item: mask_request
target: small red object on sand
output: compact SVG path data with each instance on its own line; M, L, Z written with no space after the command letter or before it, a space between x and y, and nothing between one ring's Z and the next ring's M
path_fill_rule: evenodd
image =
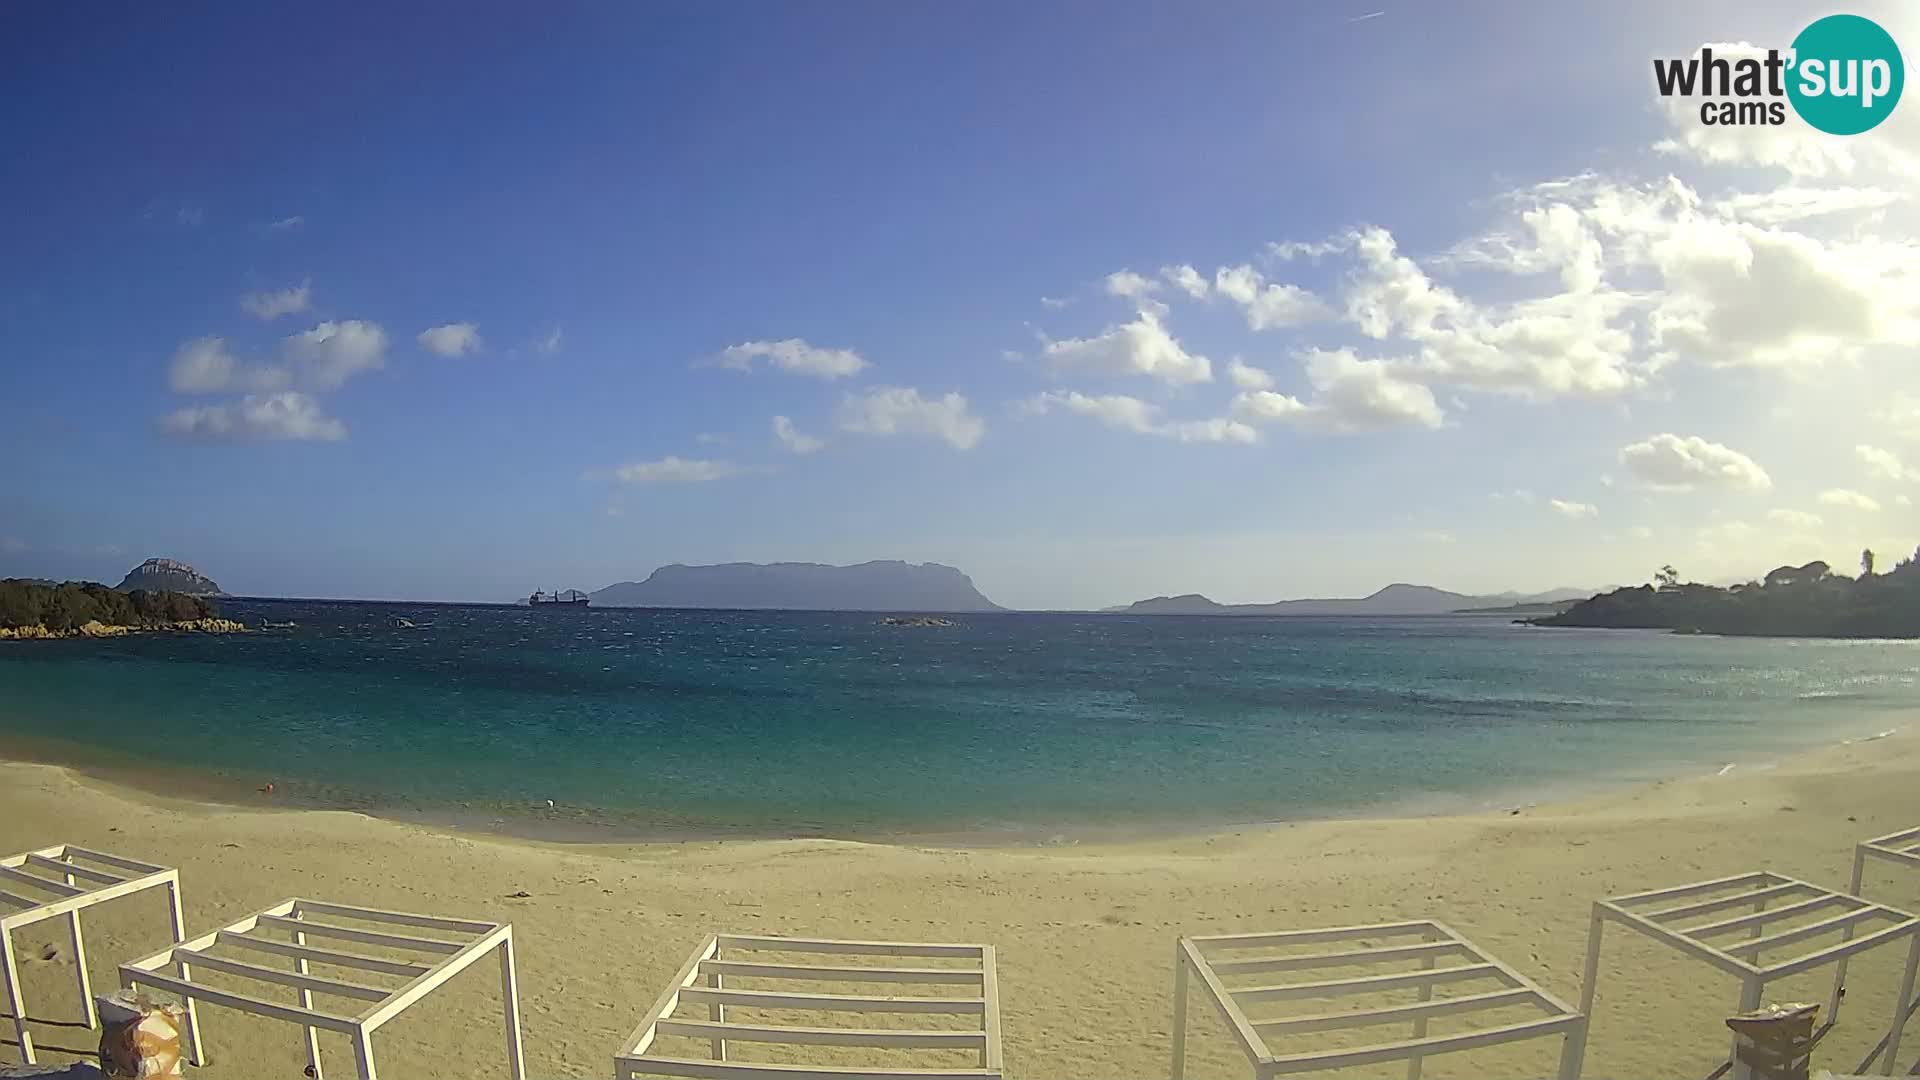
M260 789L262 792L271 794L274 790L274 785L269 781L264 787Z

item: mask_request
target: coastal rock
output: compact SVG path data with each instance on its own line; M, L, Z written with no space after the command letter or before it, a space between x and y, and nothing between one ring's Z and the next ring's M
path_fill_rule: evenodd
M148 559L128 572L116 589L130 591L138 589L171 591L198 596L224 595L219 585L190 565L173 559L156 557Z
M41 624L18 627L0 627L0 640L44 640L75 637L101 638L153 632L223 634L248 632L249 628L237 621L215 617L210 617L148 626L111 625L92 620L66 631L54 631Z

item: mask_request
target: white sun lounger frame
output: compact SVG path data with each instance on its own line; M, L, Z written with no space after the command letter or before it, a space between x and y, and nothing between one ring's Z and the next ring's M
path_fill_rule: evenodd
M1171 1080L1183 1080L1189 977L1197 977L1234 1034L1258 1080L1295 1073L1405 1060L1410 1080L1418 1080L1425 1056L1542 1037L1564 1036L1559 1079L1577 1080L1585 1016L1440 922L1419 921L1249 934L1181 937L1176 946ZM1317 998L1398 988L1417 988L1421 999L1416 1004L1258 1020L1249 1019L1242 1004L1256 1001ZM1317 1032L1403 1022L1410 1022L1412 1038L1353 1048L1279 1054L1268 1046L1264 1032ZM1422 962L1419 970L1231 989L1221 976L1415 960ZM1541 1018L1474 1031L1428 1037L1429 1017L1529 1005L1546 1013ZM1434 998L1435 984L1478 978L1498 980L1502 990L1450 998ZM1219 955L1231 950L1322 944L1330 946L1327 952L1228 959ZM1349 947L1358 939L1411 938L1398 944Z
M60 845L0 858L0 963L4 968L4 983L24 1063L36 1064L36 1051L27 1024L27 1009L22 995L13 930L65 915L87 1027L98 1026L79 914L83 909L152 888L167 889L173 941L180 941L184 933L178 872L174 869L64 843ZM53 894L51 900L31 893L33 889ZM41 876L30 871L41 870L55 876Z
M374 1031L462 971L497 949L501 967L508 1070L511 1080L525 1080L511 925L397 912L296 898L287 900L219 929L120 967L122 984L168 990L191 1005L197 1001L297 1024L305 1029L307 1058L314 1080L322 1080L317 1029L343 1033L352 1040L360 1080L377 1080L371 1042ZM299 989L300 1006L287 1005L196 981L193 967ZM401 986L383 987L310 975L312 962L407 978ZM378 946L424 956L421 960L397 960L308 945L308 936ZM216 944L293 958L292 970L270 968L208 953ZM315 1008L315 993L370 1003L354 1016ZM431 938L393 932L395 926L450 932L460 939ZM377 924L380 930L320 921L326 917ZM195 1064L205 1064L196 1033L192 1050Z
M852 1080L1002 1080L999 1000L994 947L986 945L805 939L719 933L707 936L614 1058L616 1080L628 1080L635 1075L685 1077L700 1080L795 1080L801 1078ZM921 1068L832 1067L728 1061L728 1041L792 1045L827 1045L919 1049L964 1049L979 1053L979 1067ZM977 1028L926 1030L793 1027L725 1022L726 1005L864 1014L935 1013L976 1016ZM777 992L725 988L727 976L830 982L957 985L978 991L966 997L888 996ZM722 950L742 950L915 958L941 957L975 961L977 966L942 968L908 967L845 967L721 959ZM648 1053L658 1035L710 1037L712 1059L672 1057ZM670 1016L681 1000L709 1005L709 1020L676 1020Z
M1920 964L1920 918L1893 908L1771 872L1754 872L1596 901L1593 908L1583 982L1581 1012L1591 1015L1596 990L1603 925L1609 920L1664 943L1741 980L1739 1014L1759 1008L1767 983L1833 964L1840 965L1853 954L1909 938L1909 952L1892 1022L1875 1055L1884 1050L1882 1073L1890 1075L1914 992L1916 966ZM1757 961L1762 951L1836 931L1845 935L1839 943L1766 965ZM1681 929L1670 923L1695 916L1750 907L1751 913ZM1764 924L1809 915L1817 910L1825 916L1812 923L1768 934ZM1736 1043L1731 1069L1733 1080L1749 1080L1751 1069L1738 1055ZM1850 930L1873 919L1891 923L1855 939ZM1748 937L1717 946L1706 939L1748 930ZM1776 899L1786 903L1769 911L1765 905ZM1858 1071L1864 1071L1874 1059L1871 1055Z
M1848 893L1855 896L1862 896L1865 866L1868 858L1877 858L1910 868L1920 868L1920 828L1913 828L1864 841L1856 845ZM1847 958L1843 956L1839 962L1828 1011L1829 1023L1837 1021L1844 994L1844 984L1847 967ZM1850 926L1843 930L1843 940L1850 940L1854 929Z

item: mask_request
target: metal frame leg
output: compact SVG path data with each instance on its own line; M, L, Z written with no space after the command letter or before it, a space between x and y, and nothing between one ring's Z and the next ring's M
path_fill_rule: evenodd
M314 1080L324 1080L316 1028L306 1027L303 1032L310 1075ZM313 996L311 990L303 987L299 991L300 1006L311 1011L313 1005ZM310 965L305 957L295 957L295 968L297 973L303 975L310 974ZM305 932L296 930L291 934L294 945L303 947L307 944ZM304 918L302 913L295 911L292 917L297 920Z
M1920 970L1920 934L1916 934L1912 939L1893 1018L1886 1041L1885 1054L1881 1070L1882 1075L1893 1075L1896 1064L1896 1058L1904 1026L1911 1008L1917 974Z
M1743 980L1741 998L1737 1013L1742 1014L1754 1011L1759 1007L1764 990L1764 982L1757 979ZM1740 1039L1736 1034L1732 1039L1729 1061L1731 1065L1730 1080L1752 1080L1752 1068L1739 1057Z
M1560 1080L1573 1080L1579 1076L1583 1068L1587 1039L1592 1024L1593 1010L1597 989L1597 982L1604 921L1601 908L1596 904L1592 913L1583 973L1582 988L1578 1009L1583 1018L1582 1024L1576 1029L1569 1031L1564 1043L1560 1071Z
M0 931L0 963L4 968L4 981L24 1064L37 1064L32 1037L26 1025L26 1009L19 979L16 953L10 931Z
M1408 1059L1406 1074L1407 1080L1421 1080L1423 1061L1422 1056L1417 1055ZM1428 1019L1424 1014L1414 1020L1412 1026L1412 1037L1417 1040L1426 1037L1428 1032ZM1433 983L1427 982L1420 985L1418 992L1418 1000L1422 1002L1430 1001L1433 996ZM1422 959L1421 970L1431 970L1436 967L1435 957L1428 956ZM1434 941L1434 935L1430 933L1422 936L1423 941Z
M1587 1026L1590 1021L1583 1016L1578 1026L1569 1030L1563 1041L1563 1048L1556 1080L1579 1080L1583 1062Z
M1837 962L1833 988L1830 998L1826 1025L1830 1027L1837 1025L1844 992L1844 985L1848 964L1848 957L1842 956ZM1859 898L1862 887L1866 853L1864 847L1856 845L1848 894ZM1854 926L1849 924L1841 929L1841 944L1851 941L1854 934Z
M358 1071L360 1080L377 1080L371 1045L371 1031L360 1025L353 1033L354 1046Z
M207 1063L201 1038L196 1005L192 997L187 997L184 1002L190 1060L194 1065L204 1067ZM173 943L177 945L187 940L180 896L180 888L177 879L167 883ZM186 982L191 978L189 965L181 960L176 966L181 979Z
M1172 1055L1170 1069L1170 1080L1183 1080L1188 997L1188 972L1184 950L1176 940L1174 991L1172 1029Z
M511 1080L524 1080L524 1064L520 1033L520 1012L511 935L510 931L500 944L503 1003L509 1073ZM370 1072L367 1080L372 1080Z
M99 1027L98 1015L94 1002L79 913L77 909L68 913L67 917L70 941L75 960L77 976L82 1002L82 1010L88 1029ZM76 884L75 875L64 874L64 881L69 887ZM62 861L71 862L71 856L63 856Z

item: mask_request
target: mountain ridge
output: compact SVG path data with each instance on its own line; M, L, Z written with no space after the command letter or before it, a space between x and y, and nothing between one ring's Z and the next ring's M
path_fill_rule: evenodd
M1588 590L1558 589L1536 594L1507 593L1480 595L1458 593L1425 585L1395 582L1361 598L1304 598L1265 603L1223 604L1197 593L1155 597L1105 611L1114 613L1144 615L1218 615L1241 616L1280 615L1410 615L1449 614L1473 608L1499 608L1522 604L1549 604L1592 595Z
M643 581L618 582L589 594L593 605L604 607L654 607L735 610L810 610L971 613L1007 610L981 594L969 576L954 567L936 563L913 564L900 560L874 560L842 566L807 562L688 564L673 563L656 569Z

